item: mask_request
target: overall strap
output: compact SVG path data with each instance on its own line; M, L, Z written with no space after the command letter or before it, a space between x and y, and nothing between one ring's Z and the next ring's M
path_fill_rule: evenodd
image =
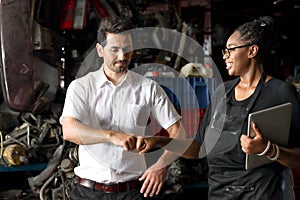
M262 87L263 86L267 76L265 72L263 72L256 88L254 94L251 99L247 107L245 108L248 110L250 110L252 107L255 101L259 94ZM235 87L240 81L240 78L235 78L237 79L234 79L232 84L231 85L227 90L225 93L225 96L222 98L230 97L228 96ZM230 98L226 98L228 99L225 101L229 102L230 100Z
M263 87L264 84L267 76L265 72L263 72L259 82L251 99L249 103L246 108L247 112L249 112L249 111L252 107L255 101L259 95L262 87Z

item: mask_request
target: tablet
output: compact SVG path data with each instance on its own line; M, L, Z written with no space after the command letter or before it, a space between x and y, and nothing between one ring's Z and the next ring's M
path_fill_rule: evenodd
M251 126L251 122L254 122L260 130L262 134L272 142L280 146L287 146L288 144L290 126L291 120L292 108L292 104L290 102L258 111L249 114L248 119L248 126L247 135L251 137L255 137L255 133ZM246 170L252 169L269 163L274 162L269 159L265 155L261 156L254 154L246 154L246 161L245 166Z

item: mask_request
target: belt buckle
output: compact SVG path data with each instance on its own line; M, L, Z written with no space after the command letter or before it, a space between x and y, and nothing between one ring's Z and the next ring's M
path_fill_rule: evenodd
M133 182L129 181L129 182L120 183L108 185L109 184L103 184L102 186L102 190L106 193L122 192L130 190L134 188L136 188L136 184Z
M110 193L119 192L120 190L118 185L117 184L115 185L108 185L104 184L103 187L103 191L106 193Z

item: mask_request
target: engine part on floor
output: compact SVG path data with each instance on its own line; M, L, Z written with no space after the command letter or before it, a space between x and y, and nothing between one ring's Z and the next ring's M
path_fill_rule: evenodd
M70 148L69 150L69 154L68 158L74 163L78 163L79 161L78 149L78 145L77 144L74 148Z
M58 121L59 120L52 117L47 116L47 117L40 115L35 115L32 113L24 113L19 116L21 122L17 123L22 125L16 127L9 133L5 132L5 135L0 132L1 139L0 158L2 158L0 164L6 166L13 165L30 164L48 162L51 157L52 157L53 153L63 140L61 126ZM13 154L9 151L11 147L7 149L6 156L6 162L2 157L5 148L11 145L18 145L19 150L21 146L26 155L27 158L21 157L22 161L15 161L10 158Z
M78 163L77 151L78 151L78 146L73 143L65 142L56 149L52 159L48 163L47 167L38 175L34 177L29 177L28 179L29 185L32 191L39 195L40 200L57 199L68 199L70 191L72 190L76 182L76 178L74 172L74 168Z
M28 178L28 181L30 186L32 190L37 192L38 190L49 178L55 170L59 164L63 153L63 145L60 145L56 150L54 153L52 158L48 163L47 167L37 176Z
M167 181L166 179L165 189L166 195L173 194L171 193L179 194L184 192L184 186L189 185L197 184L203 182L207 182L207 178L208 168L207 161L205 158L193 160L187 159L181 157L173 163L171 165L169 169L169 175Z
M4 162L5 166L9 166L18 165L27 164L28 162L26 151L24 147L18 144L11 144L13 145L9 145L4 148L2 158Z
M64 172L66 177L69 178L73 178L75 175L73 170L74 168L74 166L71 160L66 158L67 159L63 159L60 166L62 171Z

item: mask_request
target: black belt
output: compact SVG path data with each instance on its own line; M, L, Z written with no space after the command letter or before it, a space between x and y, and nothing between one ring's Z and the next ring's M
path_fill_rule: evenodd
M123 182L115 184L106 184L100 183L87 179L85 179L78 177L78 181L77 182L81 185L86 187L91 188L95 190L99 190L103 191L107 193L111 193L128 191L133 189L137 189L141 188L142 184L142 182L138 180L133 180L125 182Z

